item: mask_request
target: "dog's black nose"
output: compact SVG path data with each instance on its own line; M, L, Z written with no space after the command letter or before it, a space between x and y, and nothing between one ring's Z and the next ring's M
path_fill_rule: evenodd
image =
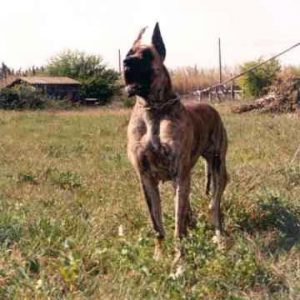
M138 58L133 56L128 56L130 57L125 58L123 61L124 66L127 67L132 67L137 64L138 60L139 60Z
M126 66L128 66L129 60L129 58L125 58L123 61L123 65Z

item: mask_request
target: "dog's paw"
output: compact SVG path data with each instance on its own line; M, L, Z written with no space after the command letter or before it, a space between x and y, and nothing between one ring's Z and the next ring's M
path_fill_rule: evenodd
M185 252L185 250L181 243L181 241L177 241L176 244L174 251L174 258L171 265L171 270L176 270L176 268L184 262Z
M176 267L180 261L182 257L182 252L178 249L174 250L176 251L175 254L174 258L172 262L172 269Z
M156 261L160 261L162 259L163 255L161 241L159 240L157 241L156 241L154 253L153 258Z
M212 241L214 243L217 245L218 250L225 250L226 248L226 239L222 234L221 236L220 232L215 232L217 233L213 236Z
M176 264L176 268L175 266L173 272L172 270L169 276L171 278L174 280L178 279L178 278L182 277L185 271L185 269L184 265L180 264L181 265Z
M162 250L160 249L155 248L154 255L153 254L153 259L156 261L160 261L162 258L163 257Z

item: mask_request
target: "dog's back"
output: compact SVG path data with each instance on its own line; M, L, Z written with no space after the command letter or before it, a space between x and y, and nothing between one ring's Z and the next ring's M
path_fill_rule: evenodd
M227 149L227 137L225 129L220 116L218 112L211 106L207 104L194 102L184 103L184 106L189 116L192 121L193 126L194 134L192 154L192 161L196 162L199 155L201 155L205 157L209 155L216 155L225 156Z

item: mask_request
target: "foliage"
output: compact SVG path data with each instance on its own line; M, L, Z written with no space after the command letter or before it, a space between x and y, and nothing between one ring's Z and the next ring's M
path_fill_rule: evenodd
M95 98L100 99L100 104L104 104L114 95L119 93L119 87L118 83L119 75L115 71L111 70L103 70L101 76L93 76L89 78L82 80L81 93L80 91L81 98Z
M240 78L239 83L241 87L242 87L244 91L246 96L254 97L258 97L262 96L268 92L268 89L272 84L281 67L278 60L273 60L265 64L252 71L248 72ZM243 72L249 69L262 62L262 59L259 59L255 61L246 62L241 66L240 71Z
M0 64L0 80L4 78L6 78L10 76L29 76L44 75L44 71L45 71L43 66L38 67L34 66L28 68L24 70L21 69L21 68L18 70L13 70L15 69L8 67L5 63L2 62L1 66Z
M56 76L69 76L76 79L86 79L97 74L101 74L105 68L103 61L101 57L96 55L89 55L83 52L76 51L66 50L51 58L45 70L49 75Z
M1 90L0 95L0 109L13 110L36 109L70 109L76 107L76 103L72 103L65 99L52 99L47 96L40 90L28 85L24 84L16 85L14 87Z
M47 99L45 95L40 91L33 87L23 84L18 85L13 86L15 87L2 89L1 91L0 96L0 108L5 109L40 109L45 108Z
M82 98L96 98L100 100L100 103L105 104L111 96L118 92L119 88L118 79L119 81L119 74L115 71L106 67L101 57L97 55L89 55L84 52L67 50L51 58L45 70L49 75L58 76L67 76L78 80L82 83L81 94Z
M0 68L0 81L3 78L5 78L12 74L13 71L4 63L2 61Z
M135 104L136 100L135 97L126 97L126 96L121 99L121 100L124 106L124 107L128 108L132 108Z

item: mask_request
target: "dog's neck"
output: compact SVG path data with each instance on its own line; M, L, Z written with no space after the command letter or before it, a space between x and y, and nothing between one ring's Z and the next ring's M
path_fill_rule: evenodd
M162 85L155 86L155 82L154 84L154 88L151 89L151 93L148 95L146 100L149 105L153 104L157 104L157 105L161 103L162 104L176 97L176 95L173 90L171 84L170 86L166 86Z
M163 66L156 71L159 72L159 76L155 76L156 79L152 82L150 92L147 96L143 97L137 97L139 105L143 107L151 112L152 111L157 114L164 113L168 113L180 100L179 96L173 91L171 79L166 67L162 65Z
M169 100L169 99L173 99L176 96L173 90L170 76L166 67L162 64L154 73L158 72L157 73L154 80L151 85L151 91L148 96L147 102L151 104L153 103L157 104L159 103L163 103Z

